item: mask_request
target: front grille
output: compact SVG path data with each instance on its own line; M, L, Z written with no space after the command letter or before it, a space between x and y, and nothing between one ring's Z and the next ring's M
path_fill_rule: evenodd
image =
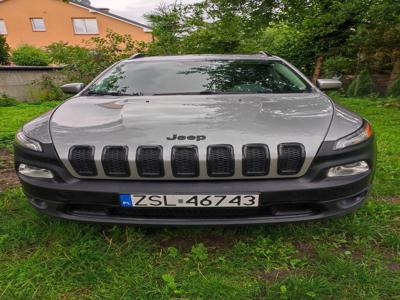
M171 157L173 173L175 177L197 177L199 174L199 169L198 150L196 146L176 146L172 148L172 153Z
M208 147L207 152L207 172L210 177L228 177L233 176L235 168L234 153L233 147L230 145L213 145Z
M130 177L130 171L128 159L128 148L125 146L108 146L103 149L102 160L103 168L106 175L112 177Z
M137 150L136 161L138 173L142 177L164 177L163 155L162 146L140 146Z
M258 144L250 144L243 147L243 156L242 167L244 176L264 176L268 174L270 161L269 156L269 150L266 145Z
M90 146L75 146L70 149L69 154L69 160L71 165L77 174L81 176L97 176L97 171L94 159L94 147Z
M305 150L303 145L296 143L292 143L288 144L280 144L278 147L278 156L279 154L278 163L278 174L283 175L294 175L298 173L301 169L304 163L305 159Z

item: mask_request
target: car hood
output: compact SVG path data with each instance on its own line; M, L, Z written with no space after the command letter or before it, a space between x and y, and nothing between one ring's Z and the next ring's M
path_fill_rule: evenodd
M100 161L101 151L96 151L108 145L125 145L134 151L139 145L161 145L165 150L164 159L168 161L172 145L198 145L200 158L205 155L207 146L213 144L229 144L234 146L235 152L240 152L243 145L253 143L262 143L269 146L271 157L277 154L277 146L281 143L302 143L306 151L306 160L303 170L299 175L304 174L327 134L333 116L333 106L329 98L320 93L305 93L303 94L256 95L193 95L122 97L105 96L97 97L77 97L65 102L53 114L50 125L52 139L59 157L68 165L68 152L73 145L93 145L96 150L95 157ZM190 136L191 140L183 139Z

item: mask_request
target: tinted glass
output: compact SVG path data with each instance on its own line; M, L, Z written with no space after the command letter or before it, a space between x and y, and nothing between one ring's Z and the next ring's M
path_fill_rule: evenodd
M296 93L307 92L310 88L308 84L289 68L285 65L278 61L246 60L223 60L219 61L171 61L137 62L125 62L118 65L107 73L88 89L91 94L119 94L142 95L201 93Z

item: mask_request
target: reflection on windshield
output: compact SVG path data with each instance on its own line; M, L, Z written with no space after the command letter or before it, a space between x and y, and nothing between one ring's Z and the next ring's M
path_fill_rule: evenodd
M129 95L133 96L146 95L191 94L257 93L302 93L310 90L309 85L290 69L279 61L247 60L221 60L219 61L169 61L125 62L120 64L111 70L90 87L87 93L89 95L113 95L118 96Z

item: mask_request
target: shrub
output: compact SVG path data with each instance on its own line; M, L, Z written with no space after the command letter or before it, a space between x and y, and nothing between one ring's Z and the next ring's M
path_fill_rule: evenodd
M351 74L354 70L354 60L352 59L341 56L334 56L336 57L331 57L326 59L323 64L323 72L324 76L331 77L340 74Z
M0 97L0 107L5 107L14 106L18 104L18 101L14 98L10 97L5 94L1 94Z
M361 97L366 96L372 96L377 93L376 92L376 88L374 83L368 71L369 70L364 70L359 73L359 74L355 79L350 85L347 92L349 96Z
M102 71L117 61L124 59L136 53L145 51L145 43L134 41L130 35L122 35L112 32L108 32L106 37L98 37L90 39L87 43L86 47L72 46L62 42L52 44L46 48L53 63L66 65L63 73L66 81L73 82L79 82L88 83Z
M3 65L8 63L9 59L9 54L10 48L6 41L6 40L5 36L1 35L0 36L0 65Z
M37 80L32 82L30 89L30 93L32 98L39 102L46 101L57 101L65 99L65 95L62 91L55 79L48 75L44 75L41 80Z
M22 66L47 66L49 63L49 59L48 55L44 50L28 45L23 45L12 51L12 54L11 58L13 62L17 65Z
M388 95L392 97L399 97L400 95L400 78L396 80L389 86L388 91Z
M357 82L356 77L350 84L347 89L346 94L346 95L351 97L352 95L353 97L355 90L356 82L356 80Z

